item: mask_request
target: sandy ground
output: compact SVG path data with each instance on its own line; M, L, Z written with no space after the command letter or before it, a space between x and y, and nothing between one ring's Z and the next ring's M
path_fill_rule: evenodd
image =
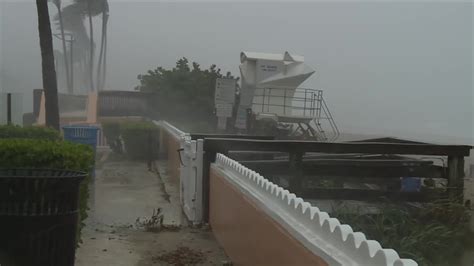
M167 177L164 163L158 162L159 174L147 170L146 164L141 162L131 162L105 152L98 162L95 180L91 186L90 209L82 235L83 242L76 252L76 265L80 266L99 265L136 265L140 266L153 265L221 265L228 260L224 252L213 237L212 233L206 226L199 228L189 227L187 221L183 216L179 202L179 184ZM167 227L152 233L149 227L143 226L143 222L150 218L160 207L163 220L163 224ZM185 251L173 256L163 256L176 250ZM137 217L142 221L137 224Z

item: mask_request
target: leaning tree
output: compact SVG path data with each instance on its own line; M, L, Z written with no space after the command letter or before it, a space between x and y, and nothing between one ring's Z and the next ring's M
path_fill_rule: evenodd
M45 98L46 126L59 130L59 118L58 97L57 84L54 60L53 47L52 35L49 15L48 4L48 0L36 0L38 19L38 26L42 63L42 72L43 86Z

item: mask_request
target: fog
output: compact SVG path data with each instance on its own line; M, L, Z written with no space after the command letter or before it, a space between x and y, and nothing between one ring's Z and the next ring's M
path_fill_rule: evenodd
M131 90L138 84L137 75L159 66L172 67L178 58L185 57L204 66L216 64L223 70L238 75L239 55L242 50L281 53L287 51L305 56L306 63L316 69L316 73L302 87L323 89L330 109L342 132L351 133L380 134L430 140L444 140L473 143L474 128L473 61L473 4L469 2L383 2L379 3L359 2L266 2L258 3L225 1L224 3L194 1L190 2L116 1L110 0L110 15L108 33L108 71L106 88L110 90ZM37 27L36 5L34 1L0 1L0 48L0 90L25 93L25 111L31 111L31 90L41 87L41 66ZM96 18L96 29L100 33L100 19ZM50 4L51 17L57 10ZM60 49L60 42L55 40L55 49Z

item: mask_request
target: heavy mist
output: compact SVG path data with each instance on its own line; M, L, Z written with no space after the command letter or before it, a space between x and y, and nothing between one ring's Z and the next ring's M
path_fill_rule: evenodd
M302 2L254 3L234 1L219 2L202 2L110 1L108 68L106 90L132 90L138 84L137 75L160 66L173 67L178 58L185 57L206 67L213 64L238 76L239 54L243 50L280 53L288 51L305 56L306 63L316 69L316 75L304 83L303 87L323 89L336 121L344 133L380 134L444 142L474 143L472 46L473 48L473 5L469 2L380 2ZM34 1L2 1L0 3L0 91L24 92L25 113L32 110L31 90L41 87L41 67L38 41L36 7ZM66 92L66 87L59 76L60 91ZM50 5L51 18L57 14L54 6ZM55 49L60 49L61 43L54 39ZM100 30L100 22L97 17L94 22ZM80 88L82 94L87 93L88 88ZM53 32L59 31L53 24Z

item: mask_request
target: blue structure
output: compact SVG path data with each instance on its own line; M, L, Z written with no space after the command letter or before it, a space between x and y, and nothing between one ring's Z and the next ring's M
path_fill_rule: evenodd
M97 145L97 140L99 128L94 126L80 125L75 125L71 126L66 126L62 127L63 129L64 135L64 139L71 142L89 145L94 149L95 152Z
M401 191L404 192L419 192L421 189L421 178L415 177L402 177L401 180Z
M64 134L64 140L72 142L82 144L90 145L93 149L95 154L97 146L97 141L99 128L94 126L82 125L72 125L70 126L66 126L62 127ZM95 162L92 168L91 176L95 178Z

